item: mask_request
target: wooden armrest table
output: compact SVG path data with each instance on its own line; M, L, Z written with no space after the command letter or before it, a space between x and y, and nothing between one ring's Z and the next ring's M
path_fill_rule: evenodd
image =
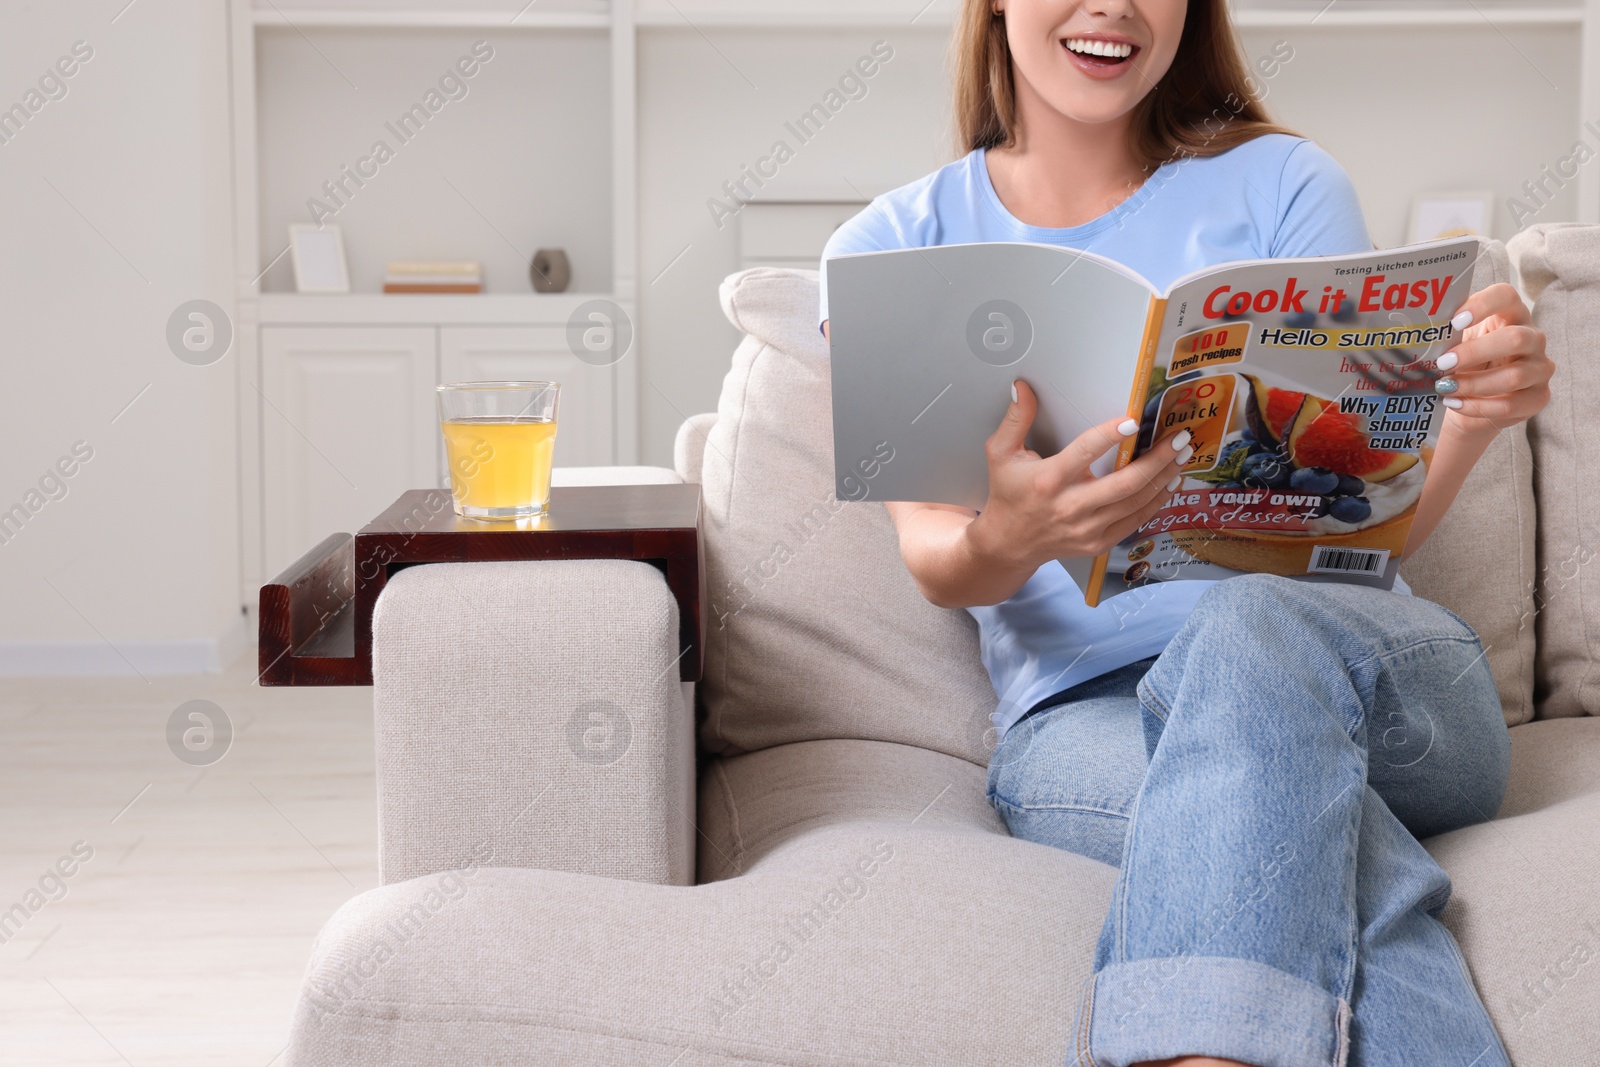
M700 496L698 484L553 487L548 512L538 520L487 522L456 516L448 490L410 490L356 534L334 533L261 588L259 614L259 683L264 686L372 685L372 613L388 577L401 567L427 563L567 559L632 559L659 567L679 605L680 678L696 682L701 676L705 631L703 546L699 536Z

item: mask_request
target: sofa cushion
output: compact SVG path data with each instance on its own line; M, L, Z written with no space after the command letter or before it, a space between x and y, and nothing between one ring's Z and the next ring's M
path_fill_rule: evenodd
M774 782L788 801L702 803L705 841L745 838L742 875L687 889L542 870L489 868L426 876L363 893L343 907L318 936L297 1005L288 1060L300 1067L436 1067L439 1063L728 1066L742 1064L836 1067L843 1064L1043 1064L1064 1062L1080 984L1089 971L1117 871L1091 860L989 831L984 824L981 773L963 760L884 744L828 742L773 749L727 760L725 781L702 786L756 801ZM1427 841L1455 883L1444 913L1514 1062L1525 1067L1591 1063L1600 1035L1593 990L1600 961L1600 912L1591 889L1600 879L1600 719L1531 723L1512 730L1512 785L1499 819ZM828 784L851 800L829 801Z
M295 1014L289 1061L299 1067L521 1067L533 1064L579 1064L589 1067L780 1065L791 1067L950 1064L997 1066L1064 1063L1077 993L1089 970L1116 871L1088 859L951 822L937 809L914 821L914 811L808 828L743 876L687 889L528 869L486 868L458 876L432 875L366 892L343 907L318 936Z
M964 827L979 832L1009 837L1005 824L985 797L986 771L960 758L911 746L860 740L826 740L777 746L739 757L711 760L701 777L698 813L700 836L699 882L703 883L744 875L802 835L833 825L870 820Z
M988 717L997 699L980 661L975 622L964 612L935 608L920 595L899 556L895 531L884 507L870 500L870 481L863 483L867 500L839 502L834 493L829 365L824 340L816 325L817 273L759 267L727 278L720 291L729 321L745 333L723 385L716 419L706 437L702 465L709 610L702 744L715 752L751 751L789 742L831 738L857 738L910 744L984 763L994 743Z
M1426 542L1402 564L1401 573L1415 594L1445 606L1469 622L1478 633L1496 682L1507 726L1522 724L1534 716L1535 637L1533 601L1536 529L1532 460L1524 424L1503 429L1468 477L1454 505ZM1507 251L1500 242L1487 242L1478 260L1472 284L1474 292L1512 279Z
M1513 729L1511 782L1496 820L1429 839L1423 843L1451 877L1455 889L1441 917L1458 940L1482 998L1515 1064L1525 1067L1595 1063L1600 1040L1600 903L1596 894L1600 876L1600 719L1567 719L1531 722Z
M1598 471L1593 445L1586 436L1600 420L1600 361L1594 357L1594 330L1600 319L1600 227L1577 224L1540 224L1517 234L1508 245L1524 292L1533 301L1534 323L1546 332L1549 351L1558 365L1549 406L1529 423L1538 505L1537 645L1537 717L1546 718L1600 714L1600 567L1593 566L1600 551L1600 508L1592 494Z

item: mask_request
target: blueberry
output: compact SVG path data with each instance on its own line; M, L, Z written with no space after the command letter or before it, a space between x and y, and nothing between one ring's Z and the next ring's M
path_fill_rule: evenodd
M1297 491L1322 495L1334 493L1339 484L1339 476L1326 468L1320 467L1311 467L1294 470L1290 478L1290 486Z
M1309 329L1315 325L1316 317L1313 312L1305 311L1290 313L1285 320L1285 324L1288 328L1297 329Z
M1278 454L1276 450L1269 447L1258 442L1253 441L1247 446L1249 450L1248 454L1252 456L1261 455L1271 455L1275 456Z
M1358 477L1342 473L1339 477L1339 484L1333 495L1342 496L1359 496L1364 493L1366 485L1364 481Z
M1292 469L1276 453L1260 453L1247 457L1242 466L1245 483L1257 487L1281 488L1288 484Z
M1330 510L1332 517L1341 521L1353 524L1365 521L1371 514L1372 509L1369 501L1364 496L1344 496L1334 498Z
M1239 440L1247 444L1254 444L1256 441L1255 435L1249 427L1245 427L1241 432Z
M1235 453L1242 449L1246 449L1249 447L1247 443L1241 440L1236 440L1223 446L1219 455L1219 465L1228 462L1230 458Z
M1338 498L1328 497L1330 496L1318 496L1316 500L1310 507L1311 517L1319 518L1329 514L1331 510L1333 501Z

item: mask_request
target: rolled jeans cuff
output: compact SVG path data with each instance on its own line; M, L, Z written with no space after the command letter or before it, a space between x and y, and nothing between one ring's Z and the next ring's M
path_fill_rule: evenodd
M1120 1067L1139 1062L1194 1054L1226 1058L1269 1067L1347 1067L1350 1013L1348 1002L1300 979L1262 963L1236 958L1176 957L1110 964L1086 980L1074 1039L1077 1067Z

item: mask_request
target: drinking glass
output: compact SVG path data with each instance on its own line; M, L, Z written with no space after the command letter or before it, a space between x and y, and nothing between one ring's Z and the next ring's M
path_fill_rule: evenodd
M441 385L437 389L439 412L455 509L460 516L484 520L515 519L544 515L548 507L560 384L546 381L518 382L466 382Z

